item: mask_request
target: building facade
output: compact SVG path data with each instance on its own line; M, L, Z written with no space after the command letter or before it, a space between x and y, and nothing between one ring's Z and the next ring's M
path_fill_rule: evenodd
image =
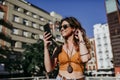
M56 38L56 41L61 42L63 42L64 39L63 38L61 35L61 33L59 31L60 19L61 21L62 17L61 15L56 13L54 11L50 12L50 15L53 16L53 23L52 28L53 26L52 31L53 36L57 37Z
M25 1L26 0L0 0L0 50L6 48L10 50L11 52L14 51L14 54L10 56L16 58L18 58L22 55L21 53L23 52L26 44L30 44L35 43L39 40L41 39L41 40L43 39L44 27L45 24L50 22L54 23L56 19L59 22L62 18L62 16L56 13L57 15L57 17L54 13L54 16L52 15L48 12L30 3ZM56 33L55 31L54 33L55 39L61 41L62 39L59 32L57 32L58 30L59 25L57 28L55 27L57 26L53 27L57 29ZM4 62L3 64L1 60L0 62L0 72L4 71ZM0 60L2 56L3 59L8 58L4 55L5 54L0 51ZM0 74L2 74L1 72Z
M119 50L120 46L120 0L105 0L106 13L109 27L110 35L111 42L112 46L113 54L113 60L114 66L115 74L120 73L120 48Z
M113 63L111 62L113 59L113 57L111 45L110 37L108 24L95 24L94 27L94 33L95 43L96 51L97 65L97 71L99 75L104 75L105 74L112 75L113 73L112 68L113 70Z
M91 51L90 49L91 59L87 62L86 66L87 70L87 75L90 76L97 76L95 75L97 71L97 66L96 53L95 42L94 38L90 38L89 41L90 39Z
M27 2L24 0L3 0L3 5L1 5L7 8L6 14L5 12L6 16L6 21L9 21L10 24L12 24L12 30L10 30L4 29L6 30L5 32L9 34L12 40L10 44L9 43L9 47L12 47L13 50L18 52L22 52L25 50L23 49L25 44L29 44L37 42L38 40L43 38L43 34L44 30L43 26L47 23L49 22L53 22L54 16L52 16L46 11L42 9L37 7L37 6L30 4L32 3ZM59 16L58 19L57 18L57 17L54 17L58 20L61 20L59 18ZM0 43L3 44L3 42Z
M7 19L8 7L6 6L2 6L2 4L0 4L0 46L2 47L7 46L5 47L10 47L11 45L11 38L10 33L12 29L12 25ZM1 3L2 3L2 2L1 1Z

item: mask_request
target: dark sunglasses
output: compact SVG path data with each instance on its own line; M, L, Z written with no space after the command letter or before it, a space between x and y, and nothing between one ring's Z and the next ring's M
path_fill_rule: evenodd
M69 24L65 24L65 25L59 27L59 30L61 30L61 28L66 29L69 27Z

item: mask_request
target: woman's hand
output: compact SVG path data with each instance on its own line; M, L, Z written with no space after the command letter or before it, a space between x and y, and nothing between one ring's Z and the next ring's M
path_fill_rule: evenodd
M52 37L51 33L44 32L46 33L43 34L44 46L44 47L48 47L52 42L51 40L50 42L50 38L52 38Z
M83 33L78 29L76 29L75 34L75 38L78 39L79 39L79 41L83 40L83 35L82 37Z

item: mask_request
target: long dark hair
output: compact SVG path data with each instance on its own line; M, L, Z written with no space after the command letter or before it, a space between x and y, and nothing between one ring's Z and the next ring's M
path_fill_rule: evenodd
M85 29L81 26L80 22L74 17L66 17L62 19L60 23L61 26L63 22L63 21L67 21L69 23L70 27L77 29L81 29L80 30L82 33L83 38L85 42L87 49L90 50L90 43L88 37L87 37ZM74 37L74 45L77 46L76 48L78 51L78 40Z

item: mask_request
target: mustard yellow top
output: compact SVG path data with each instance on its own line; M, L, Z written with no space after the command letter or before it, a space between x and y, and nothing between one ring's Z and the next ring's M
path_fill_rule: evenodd
M59 65L60 63L59 69L65 71L66 71L69 63L69 61L73 69L73 71L82 72L83 74L84 65L81 60L79 51L77 52L69 59L69 56L68 55L62 47L62 51L59 53L58 57Z

